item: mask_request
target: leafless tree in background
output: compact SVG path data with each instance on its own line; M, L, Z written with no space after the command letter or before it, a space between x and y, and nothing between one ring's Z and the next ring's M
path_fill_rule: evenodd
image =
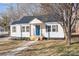
M69 46L71 44L71 33L72 33L72 30L74 26L76 21L77 21L77 11L78 11L78 4L75 3L64 3L64 4L41 4L43 6L41 7L43 10L45 10L45 13L48 13L49 14L51 13L53 14L54 13L54 14L59 14L60 16L64 18L62 20L63 20L63 25L64 25L64 32L66 33L66 39L67 39L67 42ZM45 10L46 9L46 10Z
M3 21L6 21L7 18L9 22L8 21L9 25L14 21L18 20L24 16L35 16L40 15L40 4L33 4L29 3L31 4L24 3L26 4L20 3L16 4L15 5L15 6L11 4L8 4L8 7L6 11L1 13L2 20L0 20L1 21L0 25L4 27L6 27L1 24L6 22ZM7 17L6 18L6 19L3 18ZM5 23L7 24L7 22ZM7 26L8 25L6 25L6 26Z

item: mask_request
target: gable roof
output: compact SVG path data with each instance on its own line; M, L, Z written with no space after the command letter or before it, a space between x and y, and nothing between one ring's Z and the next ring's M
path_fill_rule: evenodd
M34 19L36 18L43 22L62 22L62 18L61 17L56 15L57 16L53 15L44 15L46 16L42 15L44 16L25 16L23 17L19 20L12 23L12 25L15 24L21 24L28 23Z

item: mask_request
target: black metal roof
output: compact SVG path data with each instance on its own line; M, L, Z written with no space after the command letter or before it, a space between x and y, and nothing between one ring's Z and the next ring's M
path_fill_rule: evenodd
M44 16L25 16L23 17L19 20L12 23L13 24L21 24L28 23L34 19L35 18L36 18L42 21L43 22L55 22L59 21L62 22L62 18L58 15L59 16L55 15L57 16L53 15L44 15L46 16L42 15Z

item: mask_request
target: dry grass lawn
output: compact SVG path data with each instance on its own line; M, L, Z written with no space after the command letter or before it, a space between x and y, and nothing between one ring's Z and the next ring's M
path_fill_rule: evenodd
M21 42L22 44L22 39L21 41L19 40L10 40L6 41L2 41L4 42L0 41L0 54L7 52L11 51L10 50L20 46Z
M65 40L58 40L60 39L56 40L51 39L53 40L46 40L38 41L36 45L29 46L31 47L27 50L28 49L25 49L16 54L18 56L76 56L74 55L79 56L79 38L75 38L77 39L73 38L72 40L72 43L74 44L72 44L69 46L68 47ZM4 42L0 41L0 55L4 54L11 51L11 50L15 49L23 44L25 41L21 40L10 40L6 41L2 41ZM77 42L75 43L73 43L73 42Z
M60 56L58 55L65 56L69 56L74 55L72 56L77 55L79 55L79 43L72 44L71 46L67 46L66 43L66 41L62 40L46 40L42 41L38 41L40 42L36 45L32 46L31 47L29 50L24 50L17 54L19 56L53 56L51 55L56 56Z
M28 55L26 56L30 55L28 56L32 55L30 56L35 55L33 56L39 55L37 56L44 55L42 56L46 55L50 55L54 54L55 56L56 52L55 54L56 50L56 47L59 48L56 46L63 45L61 44L65 45L64 42L64 40L46 40L42 41L39 41L39 43L37 45L31 46L31 49L22 51L16 55L21 55L25 56Z

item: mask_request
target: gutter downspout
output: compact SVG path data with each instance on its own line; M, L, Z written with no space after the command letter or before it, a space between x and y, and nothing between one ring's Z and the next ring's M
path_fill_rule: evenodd
M30 25L30 38L31 36L31 23Z
M21 37L22 40L22 28L21 30L22 26L20 25Z

